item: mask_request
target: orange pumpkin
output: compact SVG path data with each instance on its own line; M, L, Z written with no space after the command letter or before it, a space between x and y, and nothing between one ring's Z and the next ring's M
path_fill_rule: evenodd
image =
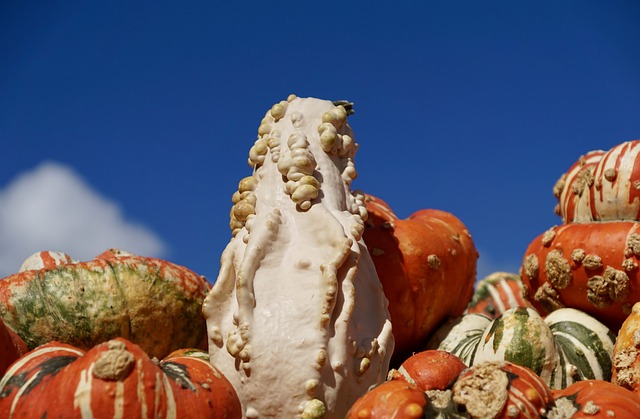
M538 309L546 313L560 307L576 308L592 315L613 330L617 330L630 312L632 305L640 299L640 287L637 276L640 254L640 159L640 139L619 144L607 151L593 151L581 157L560 179L554 187L554 193L558 200L556 211L562 218L565 224L550 229L536 238L529 246L525 254L521 271L523 283L528 289L528 296Z
M546 314L558 308L567 307L573 308L586 312L605 324L612 330L618 330L630 312L633 303L640 300L640 278L638 274L638 265L640 261L640 223L629 221L610 221L612 222L572 223L554 227L539 236L530 243L525 253L521 272L523 283L528 293L528 298L539 311Z
M139 346L119 337L100 344L86 352L70 345L56 342L45 344L26 354L15 362L7 371L0 383L0 417L7 418L27 417L102 418L124 417L131 418L241 418L241 406L235 391L227 379L207 361L208 356L205 352L196 350L175 352L159 362L150 358Z
M458 366L454 367L448 378L439 384L430 378L421 386L420 377L416 381L393 373L390 380L373 388L354 403L349 412L348 418L368 418L372 419L393 418L490 418L494 419L535 418L542 417L548 407L553 405L553 393L539 376L528 368L509 362L486 362L464 370L457 376ZM432 368L436 371L435 375L441 375L442 369L434 363L427 362L420 366L422 376L427 377L424 371ZM456 375L452 382L442 386L452 375ZM450 359L444 363L450 364Z
M627 389L606 381L596 380L587 380L576 382L562 390L553 391L554 400L548 409L548 417L579 419L612 419L637 419L640 415L640 397Z
M425 417L425 408L428 403L427 395L417 386L402 380L391 380L383 383L375 387L366 393L355 402L349 410L346 416L347 419L416 419Z
M433 209L419 210L406 219L399 219L384 200L366 194L365 204L369 215L363 237L372 258L389 304L389 309L396 346L392 363L398 364L421 345L445 318L461 315L471 298L475 279L478 254L470 234L463 223L451 213Z
M520 418L535 418L540 416L553 399L553 394L541 378L528 368L509 362L487 362L476 365L463 372L453 386L453 402L464 409L473 418L490 418L497 419Z
M465 364L456 356L448 352L441 350L424 350L413 355L403 362L398 370L391 370L389 374L389 379L396 380L403 380L416 385L423 391L434 390L445 390L451 387L463 370L467 368Z

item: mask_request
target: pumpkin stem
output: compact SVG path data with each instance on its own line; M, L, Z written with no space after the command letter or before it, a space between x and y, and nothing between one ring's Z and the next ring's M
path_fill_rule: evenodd
M355 113L354 107L354 103L346 100L336 100L338 101L333 101L334 106L343 106L347 113L347 115L351 115Z

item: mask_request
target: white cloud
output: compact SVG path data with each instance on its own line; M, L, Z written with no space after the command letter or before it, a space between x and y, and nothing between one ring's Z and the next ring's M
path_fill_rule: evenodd
M152 231L143 226L126 220L118 204L91 188L78 174L68 167L57 163L48 162L20 175L0 191L0 278L17 272L23 260L35 252L46 250L63 251L76 260L90 260L108 248L116 247L140 255L161 257L166 248L162 240Z

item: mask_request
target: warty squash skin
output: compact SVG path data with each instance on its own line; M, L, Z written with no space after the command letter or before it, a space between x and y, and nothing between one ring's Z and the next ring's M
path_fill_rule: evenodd
M640 189L638 188L640 180L640 140L633 140L624 142L613 147L608 152L596 151L589 152L579 160L578 164L584 162L577 172L576 178L585 179L573 185L561 182L553 189L559 200L559 213L566 222L588 223L595 221L640 221ZM570 180L575 170L575 163L566 176ZM568 186L572 190L565 190ZM572 195L571 199L567 197Z
M568 307L583 311L595 317L613 330L617 330L629 314L634 303L640 300L640 278L638 274L638 264L640 260L640 223L632 221L610 221L606 222L572 223L553 227L533 240L528 246L524 257L521 271L523 284L527 290L529 300L542 313L549 313L559 308Z
M374 387L369 391L360 397L352 406L347 413L346 419L414 419L425 418L425 410L429 404L428 397L424 391L414 384L401 380L391 380L380 384Z
M371 195L366 195L365 202L369 216L364 233L364 238L387 296L396 345L392 364L396 366L412 352L419 350L426 340L446 318L461 315L469 303L473 292L478 254L470 234L465 225L451 213L434 209L425 209L417 211L405 219L399 219L385 201Z
M112 248L89 262L74 262L69 256L58 252L39 252L27 259L18 273L0 280L0 318L22 338L30 349L51 341L61 341L85 350L111 338L124 337L140 345L149 355L161 358L181 347L206 347L206 325L201 310L202 303L210 286L203 277L186 268L160 259L137 256Z
M637 419L640 415L640 397L635 393L627 389L609 382L600 380L585 380L574 383L565 389L553 392L553 401L549 406L545 418L552 419Z
M583 156L564 173L554 187L554 194L558 199L556 211L563 219L564 224L553 227L533 240L526 250L521 268L522 280L528 291L528 297L540 312L547 313L561 307L571 307L587 312L606 324L613 330L617 330L630 312L632 305L640 299L640 286L638 279L640 248L640 149L640 139L619 144L607 151L593 151Z
M312 98L291 97L276 104L266 114L258 130L258 138L248 153L253 174L241 181L232 199L231 226L233 237L222 254L220 272L202 307L207 320L210 359L233 384L239 394L246 417L343 418L351 404L371 386L384 381L393 349L393 338L385 294L362 237L367 214L362 195L352 192L350 186L356 174L353 160L357 145L346 119L348 106Z
M7 419L30 418L100 419L104 418L155 419L241 418L241 407L237 395L230 382L214 367L208 362L208 354L200 350L182 350L171 354L160 362L150 357L138 346L120 337L100 344L87 351L60 342L50 342L35 349L17 360L8 370L0 382L0 417Z
M502 362L484 362L469 368L461 374L452 389L452 401L459 406L464 406L466 412L471 418L480 419L511 419L515 418L528 419L538 418L546 412L547 407L553 400L552 392L541 378L528 368L508 361Z
M640 396L640 301L633 306L632 311L622 325L618 332L613 351L613 369L611 382L630 390Z
M576 213L578 220L590 219L586 217L588 200L583 195L588 194L588 190L594 181L594 172L595 168L602 158L606 151L595 150L587 153L579 158L560 178L554 185L553 192L558 201L555 211L562 219L564 223L568 223L576 221Z

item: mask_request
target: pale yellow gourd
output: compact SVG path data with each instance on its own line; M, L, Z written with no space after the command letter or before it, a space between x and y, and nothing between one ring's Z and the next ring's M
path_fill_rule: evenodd
M342 418L354 401L372 385L384 381L393 349L393 339L385 295L362 237L367 214L362 194L351 192L351 182L356 176L353 158L357 148L352 131L346 121L349 105L311 98L302 99L292 95L285 101L277 103L267 112L258 129L258 138L249 151L249 161L254 173L241 181L232 201L231 219L232 239L222 254L219 275L203 306L207 322L211 362L233 383L242 402L245 416L249 418L267 417Z

